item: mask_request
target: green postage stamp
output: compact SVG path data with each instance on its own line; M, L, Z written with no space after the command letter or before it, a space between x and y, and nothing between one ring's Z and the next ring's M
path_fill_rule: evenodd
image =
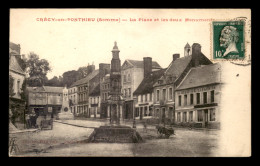
M213 59L218 60L222 59L226 59L231 60L240 59L240 60L245 58L245 53L244 32L244 21L213 21Z

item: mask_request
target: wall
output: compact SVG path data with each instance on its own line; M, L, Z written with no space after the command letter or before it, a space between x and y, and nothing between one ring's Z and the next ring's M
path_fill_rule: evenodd
M11 71L9 69L9 75L11 75L13 77L14 81L13 88L15 95L12 97L16 98L21 99L21 97L19 93L18 92L17 85L17 81L20 80L20 84L19 85L20 89L20 93L23 91L21 90L24 79L25 76Z

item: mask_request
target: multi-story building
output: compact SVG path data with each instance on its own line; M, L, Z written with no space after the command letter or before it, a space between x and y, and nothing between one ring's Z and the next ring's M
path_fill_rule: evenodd
M25 72L22 68L19 63L19 60L21 60L20 49L20 45L18 44L19 45L10 42L9 47L9 78L12 78L13 82L13 86L8 88L12 88L12 95L10 91L9 98L9 111L13 110L12 111L13 115L14 121L22 121L26 107L25 101L21 98L21 94L23 90L22 87L23 84L26 76Z
M156 71L152 71L152 58L146 57L144 59L144 77L142 81L138 87L134 92L133 95L134 95L135 107L135 112L134 112L136 119L151 118L153 114L153 101L154 97L153 92L153 85L162 75L166 69L161 69Z
M101 63L103 64L99 64L100 74L100 103L100 118L108 118L109 116L107 110L108 106L108 102L107 102L110 91L110 73L111 69L110 68L110 64L105 64Z
M93 118L100 118L100 107L101 103L100 94L100 85L98 82L98 85L90 92L89 97L89 104L90 102L89 109L90 117Z
M196 43L195 42L192 46L191 54L190 51L190 46L187 44L184 48L184 57L180 58L180 54L175 54L173 55L173 59L169 66L163 74L157 81L153 86L154 90L154 117L161 119L159 120L164 120L164 122L171 121L169 122L174 122L175 117L175 99L174 94L176 86L178 86L183 79L191 68L194 67L201 65L208 65L213 63L201 52L201 48L200 44Z
M99 71L99 70L91 70L93 71L84 78L79 80L72 84L77 87L77 96L78 94L77 101L77 107L75 116L76 115L80 115L84 116L89 117L90 113L89 115L89 81L93 78L98 75ZM94 65L92 65L90 66L94 69Z
M57 87L47 86L44 86L40 87L27 87L28 95L28 106L29 112L35 111L36 114L40 115L45 114L43 115L49 114L53 115L51 116L53 117L57 115L60 112L62 104L63 97L62 96L64 87Z
M78 101L78 97L77 90L78 90L76 86L75 84L74 86L74 82L68 89L68 96L69 98L70 108L73 114L76 114L77 110Z
M220 64L216 63L209 65L204 66L200 66L193 68L191 68L187 75L180 84L176 87L175 92L175 99L176 103L175 110L176 123L196 123L196 126L200 127L215 128L220 128L220 112L219 107L221 92L221 68Z
M14 96L12 96L12 98L21 99L21 91L22 85L25 79L25 73L20 66L17 61L17 59L15 55L10 55L9 62L9 74L13 79L13 88Z
M133 117L133 110L134 106L133 93L140 84L142 81L144 77L144 63L143 61L131 60L125 60L121 68L122 69L121 72L122 78L121 80L123 97L125 101L124 108L124 119L132 119ZM152 71L160 70L162 68L161 67L157 62L153 61L152 62ZM149 60L149 58L145 59L143 60Z

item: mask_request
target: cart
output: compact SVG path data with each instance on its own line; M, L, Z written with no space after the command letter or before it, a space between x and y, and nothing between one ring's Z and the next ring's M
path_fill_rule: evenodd
M53 119L52 118L50 119L43 119L40 124L40 126L41 130L45 129L49 129L52 130L53 128Z

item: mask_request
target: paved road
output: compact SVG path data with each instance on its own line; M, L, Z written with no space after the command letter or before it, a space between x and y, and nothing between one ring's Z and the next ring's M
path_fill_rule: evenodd
M41 151L52 146L56 146L62 144L68 144L79 141L87 139L89 135L93 132L94 129L90 128L75 127L75 126L68 125L54 122L53 125L53 130L40 130L39 132L21 133L13 134L9 136L12 137L16 137L17 141L16 140L19 149L19 153L17 154L26 154L29 152L33 152L33 153Z
M213 131L201 130L175 129L176 135L172 136L168 139L159 138L154 127L153 126L147 127L149 128L146 133L142 128L142 126L138 126L137 129L138 131L145 140L144 143L133 144L107 143L73 143L71 142L62 146L52 148L40 153L35 153L33 152L25 154L28 156L127 156L131 157L138 156L158 156L181 157L185 156L189 157L212 156L218 156L218 145L219 131L217 130ZM57 129L57 134L52 133L55 138L64 140L83 139L88 137L92 130L89 128L77 127L59 123L55 123L56 128L53 130L56 131ZM73 122L75 124L89 126L93 127L94 126L103 124L102 122L88 121L78 121L78 120ZM48 132L40 135L45 135L48 140Z

